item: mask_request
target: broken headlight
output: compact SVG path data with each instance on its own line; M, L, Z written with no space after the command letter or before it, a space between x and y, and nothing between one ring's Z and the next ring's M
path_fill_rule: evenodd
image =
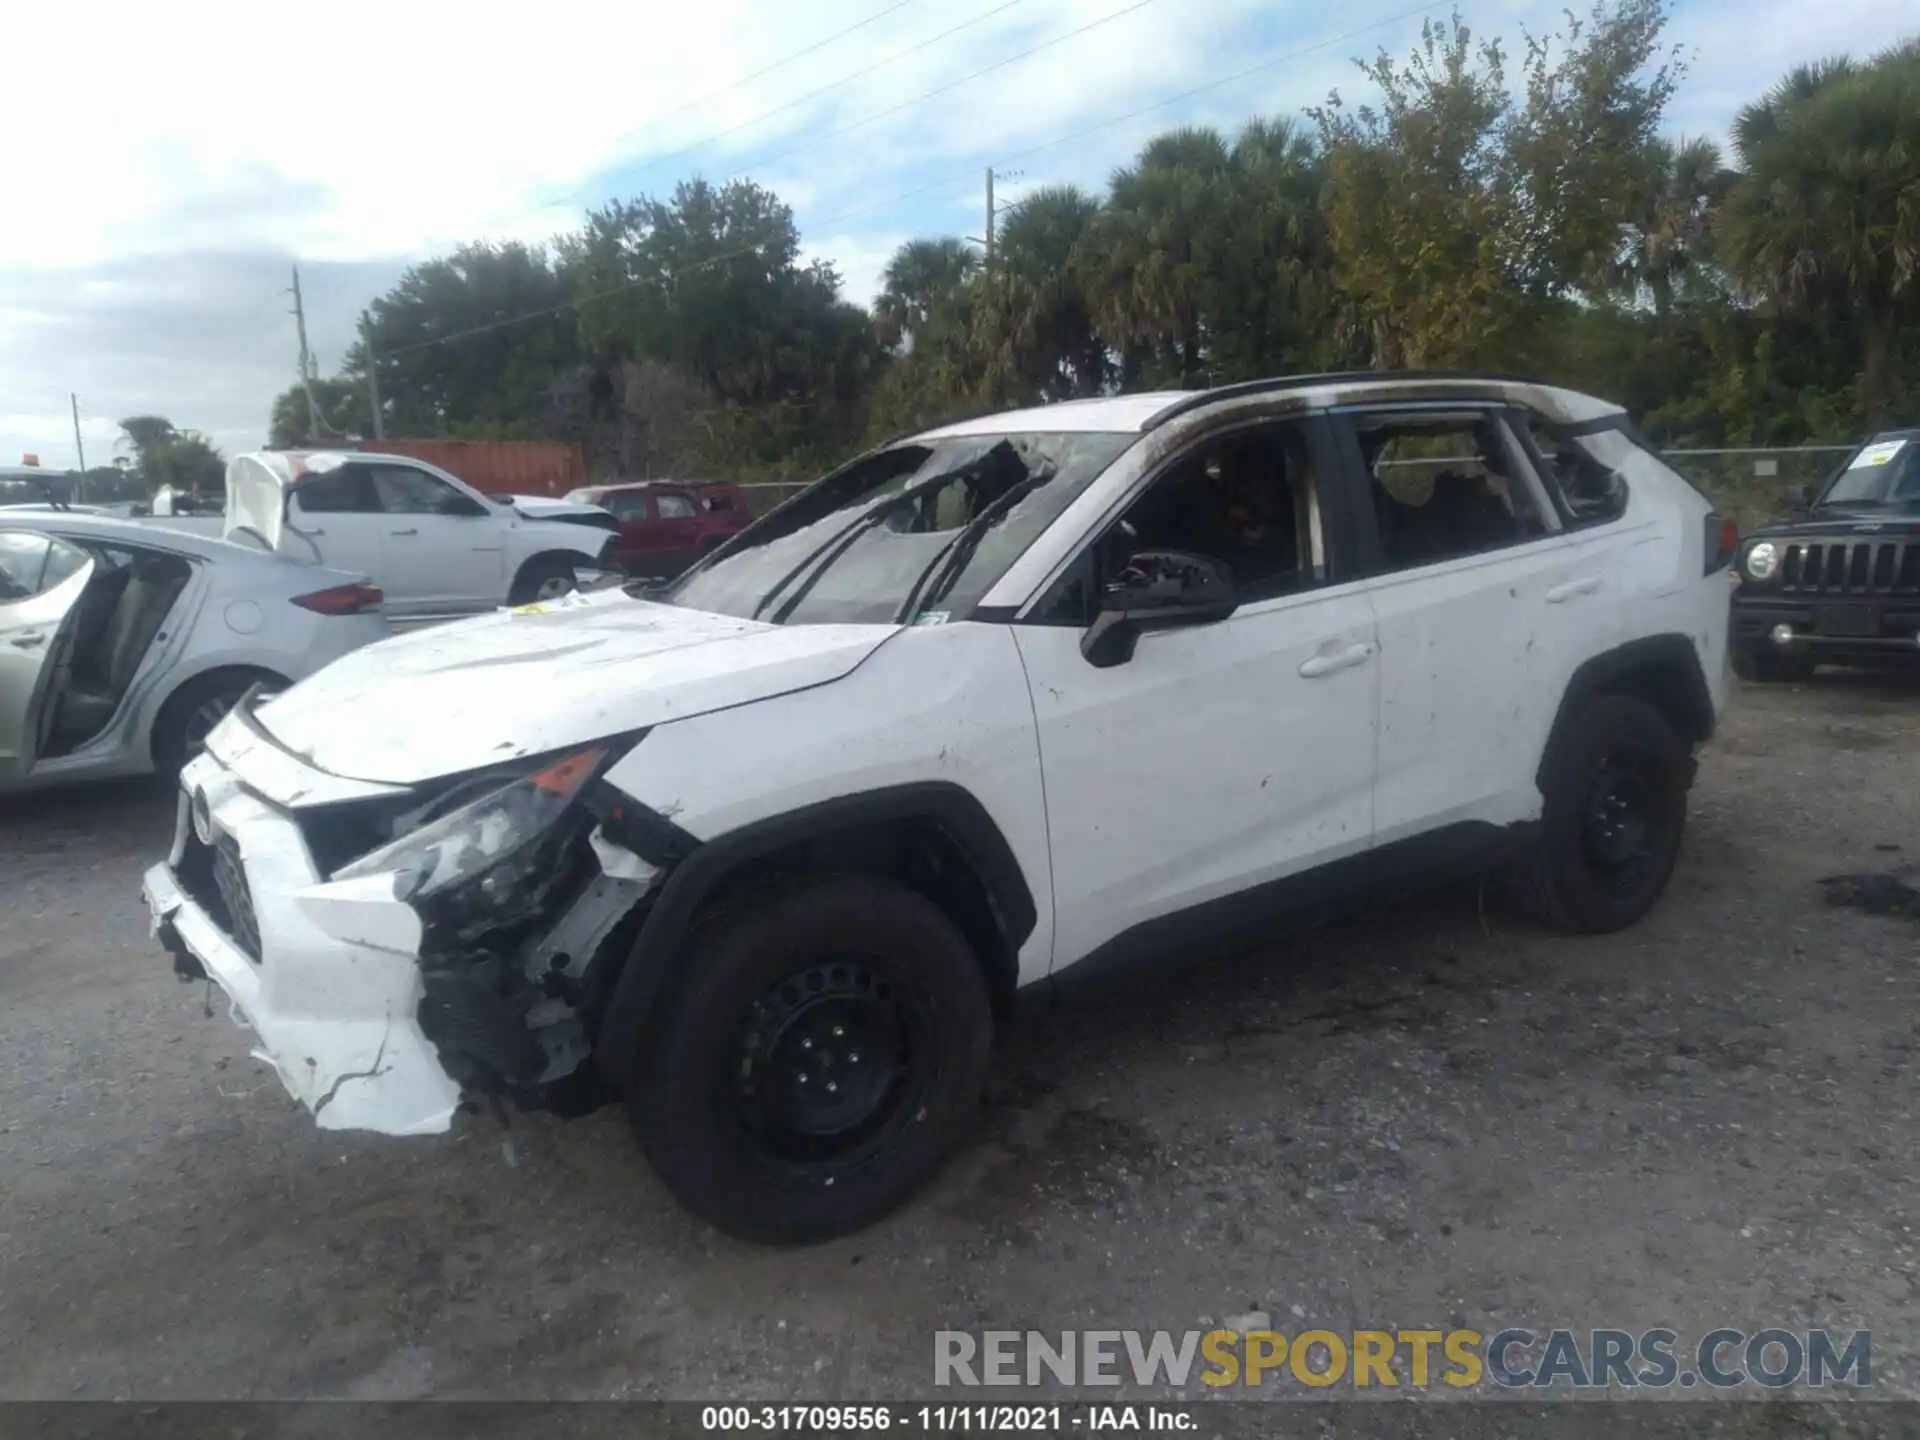
M484 903L500 899L521 883L527 861L538 859L541 843L608 757L606 747L595 747L569 754L531 773L504 781L456 808L429 819L407 833L335 871L333 880L392 872L395 877L395 899L408 902L423 902L475 881L473 898Z

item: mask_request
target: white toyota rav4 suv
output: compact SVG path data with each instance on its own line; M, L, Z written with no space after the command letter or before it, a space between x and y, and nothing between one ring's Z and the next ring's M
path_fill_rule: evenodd
M1587 932L1628 926L1655 904L1676 863L1696 747L1711 734L1725 691L1729 543L1711 506L1649 450L1617 406L1509 377L1355 374L1076 402L953 424L864 454L756 523L660 594L582 594L379 643L224 721L185 773L173 853L144 880L156 930L183 977L217 982L286 1086L325 1127L436 1133L476 1098L566 1108L620 1096L646 1153L674 1195L722 1229L771 1241L822 1238L872 1222L930 1176L981 1090L995 1023L1021 988L1117 957L1191 947L1292 906L1460 871L1497 870L1540 918Z

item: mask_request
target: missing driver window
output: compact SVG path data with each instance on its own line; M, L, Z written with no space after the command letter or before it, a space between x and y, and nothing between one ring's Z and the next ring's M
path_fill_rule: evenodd
M1227 565L1237 594L1243 601L1266 599L1308 588L1325 580L1324 557L1318 546L1316 485L1307 438L1302 426L1291 423L1265 426L1216 439L1179 461L1136 502L1104 543L1100 572L1106 580L1125 568L1128 553L1149 550L1174 550L1203 556Z

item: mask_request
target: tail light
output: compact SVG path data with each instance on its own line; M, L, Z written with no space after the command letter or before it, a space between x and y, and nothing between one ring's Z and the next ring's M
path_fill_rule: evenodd
M1705 546L1705 564L1704 573L1710 575L1728 566L1739 548L1740 538L1737 522L1732 517L1724 517L1715 512L1709 512L1705 518L1704 530Z
M384 601L384 593L379 587L360 583L352 583L293 597L293 604L320 614L332 616L347 616L379 610Z

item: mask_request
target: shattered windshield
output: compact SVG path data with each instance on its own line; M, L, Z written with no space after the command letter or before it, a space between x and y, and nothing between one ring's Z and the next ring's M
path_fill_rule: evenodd
M1913 437L1887 437L1869 442L1853 454L1832 481L1818 503L1822 505L1878 505L1920 500L1920 463L1914 459L1920 445Z
M933 622L965 614L1082 490L1138 438L1134 433L986 434L902 445L870 455L829 477L786 507L749 528L727 553L681 578L664 595L667 602L705 611L782 623L852 623Z

